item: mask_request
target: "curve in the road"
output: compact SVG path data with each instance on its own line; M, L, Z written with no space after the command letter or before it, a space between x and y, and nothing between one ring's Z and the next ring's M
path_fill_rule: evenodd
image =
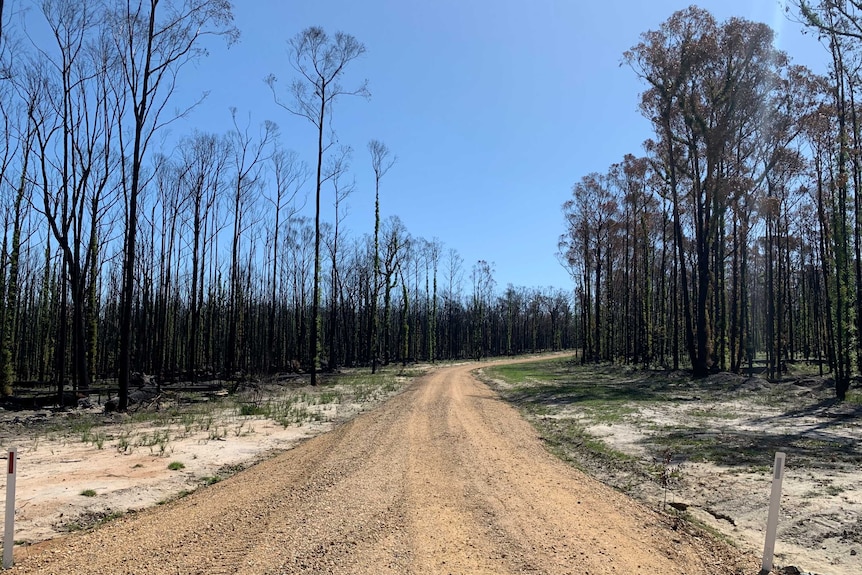
M737 572L728 562L733 553L712 542L670 529L661 515L595 481L546 453L534 429L471 374L477 364L442 368L422 378L381 407L222 482L167 505L120 519L92 532L71 535L17 551L16 573L144 574L407 573L506 574L510 573L635 574L715 574Z

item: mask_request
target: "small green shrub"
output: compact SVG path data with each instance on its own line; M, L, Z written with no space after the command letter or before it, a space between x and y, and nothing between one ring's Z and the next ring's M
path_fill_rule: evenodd
M240 406L240 415L245 416L254 416L265 415L268 413L268 409L263 406L255 404L244 404Z
M185 468L185 466L182 462L178 461L173 461L168 465L168 469L173 471L177 471Z
M96 491L92 489L86 489L79 494L86 497L95 497L96 495Z

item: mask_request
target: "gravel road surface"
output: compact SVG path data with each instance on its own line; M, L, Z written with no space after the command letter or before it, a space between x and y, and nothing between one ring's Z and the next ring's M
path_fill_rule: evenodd
M90 532L74 534L17 550L13 573L100 574L273 574L290 573L349 574L423 573L491 574L525 573L574 574L706 574L757 573L757 563L714 541L671 526L672 521L575 470L547 453L535 430L470 373L477 363L441 369L421 378L383 406L217 484L165 505L130 515Z

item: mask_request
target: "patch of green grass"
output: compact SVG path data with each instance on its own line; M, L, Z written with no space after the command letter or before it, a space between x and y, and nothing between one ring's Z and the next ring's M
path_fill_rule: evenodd
M320 393L317 399L319 404L326 404L335 403L339 401L340 395L334 391L327 390Z
M241 404L239 414L243 416L257 416L268 415L269 411L265 405L251 404Z
M183 413L180 417L180 422L186 434L189 434L193 430L196 418L194 413Z
M636 458L614 449L600 439L589 434L582 425L570 419L563 418L559 419L534 419L533 422L549 450L562 458L575 463L579 466L587 460L598 462L602 465L626 465L636 460Z
M820 439L806 438L800 438L793 441L793 446L796 447L813 450L828 449L833 449L840 446L833 442Z
M112 512L104 517L101 521L101 523L103 523L117 519L121 518L125 515L123 512L119 511L114 511L116 512Z
M639 371L614 365L593 365L585 366L573 363L570 359L564 358L532 363L497 366L487 369L486 374L492 378L501 379L514 387L507 390L499 390L511 401L517 402L540 403L556 406L595 404L601 406L610 402L643 402L664 400L673 387L666 377L658 377L652 372L644 370Z
M95 497L97 494L95 490L91 489L86 489L81 492L80 495L86 497Z
M518 363L491 367L485 370L486 374L490 377L503 380L510 384L517 385L532 381L551 382L564 378L569 374L570 359L555 359L541 362Z
M717 409L713 407L708 408L696 408L687 410L686 415L690 417L701 419L733 419L737 417L737 414L733 413L729 410Z
M185 467L184 463L183 463L179 461L173 461L167 466L169 470L176 471L184 469Z
M680 513L680 518L691 527L706 533L710 535L714 539L722 541L731 547L738 548L738 543L730 537L714 527L704 522L687 512Z
M201 482L206 486L214 485L223 479L217 475L214 476L207 476L201 478Z
M600 424L610 424L619 423L625 420L627 416L637 413L637 409L631 406L620 403L601 404L597 403L589 403L585 410L585 414L593 423Z
M193 490L182 490L175 495L161 500L157 502L157 505L164 505L169 503L175 500L180 499L186 497L192 493L193 493Z
M507 400L535 415L549 415L574 410L592 422L599 424L612 424L621 422L639 410L633 402L659 401L659 397L652 388L656 382L646 382L647 371L633 378L629 370L610 365L585 367L575 364L568 358L557 358L552 360L521 364L513 364L488 368L485 372L486 376L496 380L504 380L510 387L499 387L498 392Z
M122 434L118 439L117 446L117 450L122 453L124 453L132 447L128 434Z
M88 438L95 422L91 416L87 414L77 415L68 419L68 428L70 434L83 436L81 438ZM86 439L81 440L85 442L89 441Z
M531 415L540 417L553 415L555 410L554 411L551 407L539 404L528 404L530 403L520 406L523 410Z
M159 429L161 430L156 430L151 433L144 433L140 435L135 443L135 447L149 447L151 453L156 453L158 450L158 455L163 456L166 454L168 446L171 440L169 429Z
M787 363L788 370L786 376L789 377L812 376L818 376L820 371L817 362L796 361Z
M410 372L396 374L387 367L374 374L355 372L341 376L336 381L343 391L343 396L339 399L361 403L369 401L379 394L387 394L398 389L404 382L405 378L414 376L406 374ZM326 403L324 400L319 403Z
M101 432L91 436L91 440L96 447L100 450L103 449L106 438L106 434Z
M825 489L827 496L836 496L844 492L846 489L842 487L834 485L828 485Z
M654 452L659 453L669 450L674 453L680 454L690 461L706 461L715 458L714 451L723 447L720 437L713 433L703 433L700 428L676 427L666 426L663 433L658 433L651 438L651 442L654 446Z
M63 529L68 532L82 531L98 527L110 521L115 520L124 516L124 512L113 512L91 511L83 514L74 521L64 525Z
M373 386L365 384L358 384L353 389L353 397L355 401L360 403L364 402L368 400L372 397L373 393Z
M729 374L717 374L713 377L695 379L661 371L643 370L611 364L581 365L567 358L494 367L486 370L486 376L508 383L496 386L498 393L533 419L549 419L557 417L573 417L586 426L593 424L611 425L632 421L641 428L649 431L649 437L642 442L651 457L656 458L668 450L689 461L709 461L739 469L756 468L751 472L760 472L759 466L766 465L763 454L790 448L795 458L816 460L819 466L834 465L833 459L825 460L820 453L852 453L853 449L841 441L785 435L773 435L765 432L727 429L723 421L738 417L732 408L714 404L743 391L752 402L775 405L788 391L779 385L744 387L749 382L746 378ZM637 420L639 411L646 407L657 409L669 404L684 408L683 424L670 426Z

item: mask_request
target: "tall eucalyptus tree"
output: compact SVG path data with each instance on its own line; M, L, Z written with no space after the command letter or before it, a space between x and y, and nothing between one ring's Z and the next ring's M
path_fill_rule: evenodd
M313 277L312 324L309 340L311 384L316 385L320 359L319 355L321 327L320 310L320 293L321 197L322 185L327 179L323 172L325 153L334 142L324 143L324 136L334 103L340 96L351 95L368 97L367 80L354 89L345 89L340 83L347 65L365 52L365 46L351 35L339 31L331 38L320 27L309 27L289 40L290 64L299 75L290 86L291 102L285 102L278 97L275 89L276 77L272 74L265 79L273 92L276 102L290 113L307 119L317 130L317 141L315 209L315 252Z

